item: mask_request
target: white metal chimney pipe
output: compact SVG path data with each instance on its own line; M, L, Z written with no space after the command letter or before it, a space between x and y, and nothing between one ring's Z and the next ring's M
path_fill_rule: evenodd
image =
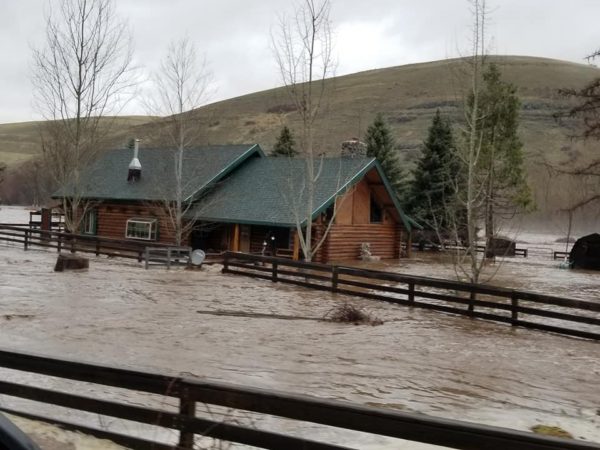
M135 139L134 144L134 153L133 158L130 163L129 165L129 169L132 170L140 170L141 172L141 164L138 158L139 152L139 139Z

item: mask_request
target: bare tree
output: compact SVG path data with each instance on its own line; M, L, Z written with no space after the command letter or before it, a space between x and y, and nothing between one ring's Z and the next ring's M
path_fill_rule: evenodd
M600 140L600 76L580 89L562 89L558 92L566 98L574 101L575 105L565 111L555 114L555 118L563 125L567 122L575 127L575 132L570 133L572 139L585 141ZM569 213L569 230L571 226L573 213L595 203L600 201L600 158L593 156L592 158L582 161L578 159L573 159L555 164L545 161L546 166L553 177L573 182L579 189L569 199L569 205L560 210ZM588 61L600 58L600 49L587 57Z
M46 45L33 51L33 79L38 109L47 121L41 128L42 146L44 162L56 185L62 192L62 203L67 230L77 232L90 203L84 199L85 181L82 173L96 157L102 140L111 131L111 120L108 116L116 114L123 105L128 90L131 86L131 40L127 24L116 17L114 0L62 0L54 13L51 9L46 18Z
M457 154L463 166L462 175L456 181L456 202L451 206L454 210L451 216L454 221L455 238L459 241L460 230L465 229L466 247L466 253L456 252L456 266L457 271L474 283L478 283L485 259L478 258L477 249L477 227L481 217L481 210L485 200L485 183L481 183L481 171L480 167L483 163L483 132L480 125L482 117L481 108L483 76L486 54L486 23L487 13L486 0L472 0L473 25L471 54L467 59L468 78L469 82L467 92L464 99L464 125L462 129L462 139L458 139ZM461 223L464 216L465 224Z
M156 128L158 135L154 140L165 145L172 152L174 173L174 192L163 192L163 206L175 235L176 245L180 245L195 224L193 220L184 221L184 217L194 203L184 197L189 183L194 181L193 177L184 177L184 170L186 151L198 142L200 128L192 111L207 102L211 75L207 68L206 61L198 57L194 44L187 37L170 44L167 54L160 66L160 70L154 77L154 95L149 96L148 105L154 115L164 116Z
M304 176L300 186L295 185L289 195L302 200L289 202L294 214L299 241L305 260L311 261L324 240L333 220L326 227L317 242L313 242L313 213L315 209L315 189L323 168L322 154L315 147L315 128L324 111L327 94L326 78L333 75L334 63L332 56L332 34L330 17L330 0L302 0L297 5L294 13L291 17L281 16L277 31L272 34L272 43L278 68L287 92L300 118L301 128L298 141L299 156L304 159Z

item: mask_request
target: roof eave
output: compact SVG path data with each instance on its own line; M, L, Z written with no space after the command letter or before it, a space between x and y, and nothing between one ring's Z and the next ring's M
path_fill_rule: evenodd
M412 231L411 221L408 216L404 213L402 209L397 196L389 181L385 175L382 167L379 162L375 159L374 164L383 183L394 204L395 207L405 227L408 232Z
M201 216L197 216L192 218L187 218L196 221L210 222L221 223L234 224L247 225L266 226L279 227L292 228L296 228L296 224L290 223L284 223L255 220L236 219L228 218L209 217Z

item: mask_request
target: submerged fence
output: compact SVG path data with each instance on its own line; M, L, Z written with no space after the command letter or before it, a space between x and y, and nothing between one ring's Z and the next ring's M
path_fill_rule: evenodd
M600 444L542 436L530 433L404 412L400 412L281 392L170 376L165 374L145 372L0 350L0 367L26 372L30 380L32 373L37 374L41 387L21 382L0 381L0 394L100 415L109 426L102 428L58 420L53 416L44 416L36 407L31 411L0 406L1 411L35 420L56 424L66 429L77 430L134 449L177 450L194 448L196 436L206 436L221 440L267 449L313 449L322 450L350 448L334 443L328 443L271 430L260 429L250 424L204 417L197 406L201 404L228 408L251 413L257 417L285 419L321 426L342 436L350 430L463 450L573 450L600 449ZM176 443L151 440L148 433L141 437L134 434L111 431L124 420L177 432ZM163 397L164 401L155 402L159 406L147 406L137 398L130 403L111 400L108 387L117 388L122 392L146 393ZM80 395L85 386L94 386L102 395L102 399ZM48 389L57 380L70 383L62 390ZM168 405L166 399L175 399L179 405ZM329 439L348 442L348 438ZM314 427L309 433L314 437Z
M228 252L224 256L224 273L243 275L315 289L379 300L412 307L423 308L505 323L514 326L541 330L600 341L600 303L559 297L497 287L350 267L293 261L287 259Z
M0 241L22 244L25 250L32 247L55 248L58 252L65 251L88 253L92 253L97 256L102 255L113 256L132 259L142 262L148 242L114 239L90 235L74 234L56 231L48 231L30 228L27 224L20 225L12 224L0 224ZM152 247L160 247L162 244L152 243ZM162 247L167 248L168 244Z

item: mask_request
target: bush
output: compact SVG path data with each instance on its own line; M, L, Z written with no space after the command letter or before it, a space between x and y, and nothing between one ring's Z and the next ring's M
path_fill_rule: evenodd
M363 324L374 325L380 325L384 323L383 321L373 316L362 309L348 303L344 303L329 311L325 316L326 319L333 322L344 323L351 323L355 325Z

